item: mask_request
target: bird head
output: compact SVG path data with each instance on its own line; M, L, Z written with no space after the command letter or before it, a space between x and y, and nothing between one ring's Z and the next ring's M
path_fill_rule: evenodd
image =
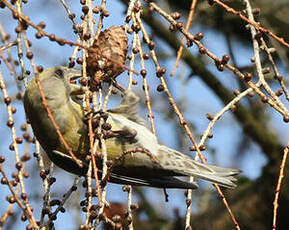
M48 68L44 70L40 75L39 73L39 79L42 85L45 90L47 96L53 96L53 94L62 92L66 92L67 96L69 95L76 94L83 92L83 87L80 86L75 84L72 84L71 81L72 80L76 79L82 76L81 70L80 69L70 68L63 66L55 66L57 67Z

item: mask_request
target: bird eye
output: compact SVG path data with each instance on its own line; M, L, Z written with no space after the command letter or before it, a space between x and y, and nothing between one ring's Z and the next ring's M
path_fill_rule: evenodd
M59 78L64 78L64 71L63 70L59 68L59 69L56 70L55 73Z

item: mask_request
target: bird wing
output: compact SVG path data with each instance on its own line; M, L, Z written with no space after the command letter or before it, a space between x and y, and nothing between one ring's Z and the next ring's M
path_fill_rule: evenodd
M138 114L138 103L140 99L132 90L127 90L124 94L123 99L120 104L116 107L109 110L108 111L109 113L113 113L122 115L128 119L141 125L146 126L147 126L147 124L145 120Z
M183 181L175 177L165 176L159 176L156 178L138 178L130 176L126 176L112 173L110 175L110 182L121 184L126 184L136 186L147 186L159 188L172 188L193 189L197 189L198 185L194 182L190 183L190 182Z
M124 184L136 186L147 186L161 188L172 188L193 189L197 189L198 185L194 182L190 183L190 182L183 181L175 177L165 176L157 176L157 178L149 177L138 177L128 176L117 174L110 172L109 182L121 184ZM62 168L69 172L83 176L87 175L88 166L88 162L82 161L83 167L79 167L75 161L69 156L65 154L55 150L52 154L48 154L50 158L52 155L52 161L57 161L57 165ZM101 177L102 175L102 170L99 170L100 175L98 176Z

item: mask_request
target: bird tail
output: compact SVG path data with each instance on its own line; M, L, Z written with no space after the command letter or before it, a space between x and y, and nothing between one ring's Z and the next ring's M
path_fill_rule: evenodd
M192 164L194 168L186 169L187 174L186 175L190 174L191 175L209 181L213 183L216 183L224 187L233 188L237 187L235 183L237 180L234 176L238 175L241 171L237 169L218 167L218 166L202 164L202 163L192 160L191 160L190 164Z
M194 160L188 156L177 151L171 149L163 145L159 148L159 155L163 160L160 161L163 168L164 168L179 174L188 176L192 176L209 181L213 183L216 183L224 187L231 188L235 188L236 186L234 182L237 180L234 176L238 175L241 171L237 169L219 167L217 166L204 164L200 162Z

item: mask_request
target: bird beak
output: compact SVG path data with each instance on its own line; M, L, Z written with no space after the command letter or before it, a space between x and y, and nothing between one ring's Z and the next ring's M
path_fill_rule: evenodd
M83 94L84 92L84 87L76 84L71 83L74 81L72 80L75 80L81 77L82 76L82 72L81 69L76 69L72 68L68 70L67 80L69 81L70 89L71 89L70 94L72 95L76 95Z
M67 70L67 78L69 81L77 79L81 77L82 75L82 71L81 69L71 68L70 68L68 72Z
M70 94L73 95L79 95L84 93L85 92L85 88L82 86L74 84L70 84Z

